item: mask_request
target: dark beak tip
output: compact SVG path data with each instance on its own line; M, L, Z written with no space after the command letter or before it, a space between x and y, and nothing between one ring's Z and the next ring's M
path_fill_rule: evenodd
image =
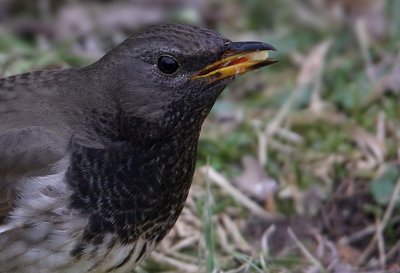
M269 44L265 44L269 46L269 49L266 50L277 51L278 51L275 47Z
M273 58L269 58L259 64L259 67L268 66L278 63L279 63L279 60Z
M260 51L263 50L277 51L277 49L273 46L271 44L267 43L260 42L260 49L259 49Z
M236 53L241 53L255 51L269 50L274 51L278 51L275 47L270 44L261 42L246 41L244 42L233 42L226 44L226 45L225 51L228 51Z

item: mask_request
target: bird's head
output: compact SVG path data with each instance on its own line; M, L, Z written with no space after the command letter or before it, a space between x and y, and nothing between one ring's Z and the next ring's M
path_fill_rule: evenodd
M98 62L108 73L107 79L113 83L114 89L110 90L125 118L126 129L133 128L137 132L138 126L143 126L149 135L142 137L160 137L187 129L200 128L201 124L213 105L216 99L225 87L238 75L276 62L276 60L268 58L268 50L275 50L271 45L259 42L233 42L212 31L193 26L176 24L153 26L138 33L125 41L109 53Z

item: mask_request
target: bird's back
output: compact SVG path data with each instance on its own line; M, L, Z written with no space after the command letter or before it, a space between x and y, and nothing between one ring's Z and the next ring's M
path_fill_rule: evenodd
M12 76L6 78L0 79L0 134L13 130L21 129L34 126L57 127L57 122L61 116L54 110L57 102L57 98L59 94L58 82L62 81L63 77L59 76L68 74L68 70L54 70L52 71L40 71Z
M44 175L52 173L51 167L65 155L67 128L60 117L60 111L55 111L58 92L57 87L58 76L68 72L64 70L56 70L54 71L42 71L12 76L0 80L0 217L4 216L12 207L15 202L15 191L19 183L27 177L34 175Z

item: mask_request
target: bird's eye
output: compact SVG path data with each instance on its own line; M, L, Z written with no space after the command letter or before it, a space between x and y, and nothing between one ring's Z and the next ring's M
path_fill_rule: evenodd
M173 57L164 55L165 56L161 56L158 58L158 62L157 65L159 70L166 74L171 74L177 71L179 67L179 65L178 63Z

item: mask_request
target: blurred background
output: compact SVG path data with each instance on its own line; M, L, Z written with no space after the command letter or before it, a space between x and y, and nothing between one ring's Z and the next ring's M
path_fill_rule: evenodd
M246 1L198 0L121 0L117 1L37 0L0 0L0 77L37 70L83 66L92 62L145 25L169 22L187 23L213 29L233 40L257 40L273 44L279 50L272 54L280 63L241 77L225 91L204 125L199 145L198 166L187 204L176 226L138 272L368 272L400 272L400 147L400 0L250 0Z

